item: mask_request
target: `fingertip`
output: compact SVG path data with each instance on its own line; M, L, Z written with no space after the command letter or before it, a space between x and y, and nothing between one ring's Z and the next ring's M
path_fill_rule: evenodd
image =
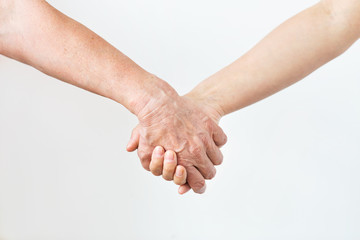
M198 194L204 194L206 190L206 185L204 185L201 189L195 192L194 190L194 192Z
M126 151L131 152L135 151L138 147L139 146L139 142L138 138L135 138L131 137L131 139L129 141L128 145L126 147Z
M170 181L174 179L174 175L176 170L177 165L177 161L175 152L171 150L167 150L165 153L164 158L164 164L163 171L162 175L165 180Z
M145 166L143 164L143 167L146 171L151 172L150 169L149 165Z
M126 150L129 152L132 152L136 150L137 148L137 146L133 143L128 143L127 148L126 146Z
M174 183L177 185L184 185L186 182L187 177L187 173L185 167L181 166L182 165L177 165L176 168L174 178Z
M183 184L185 185L181 185L178 189L178 193L181 195L183 195L192 189L190 187L188 184Z
M128 152L132 152L136 150L138 147L140 139L140 135L138 129L138 125L132 132L130 139L127 145L126 149Z
M151 158L150 164L149 168L153 175L157 176L161 176L162 174L163 169L164 153L165 149L161 146L157 146L153 151Z
M193 191L200 194L204 193L206 189L206 182L203 176L195 166L188 166L190 167L186 167L187 175L187 182Z

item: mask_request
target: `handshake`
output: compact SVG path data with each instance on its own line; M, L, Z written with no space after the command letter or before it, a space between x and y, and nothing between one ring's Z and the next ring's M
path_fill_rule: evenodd
M153 77L152 81L162 82L161 84L163 89L152 99L142 106L137 115L139 120L138 126L133 130L132 135L127 147L128 152L137 150L143 168L149 171L156 176L163 176L164 179L169 181L173 180L175 184L180 185L178 193L183 194L192 189L197 193L204 193L206 188L205 180L214 178L216 174L216 170L214 166L222 164L223 156L219 148L227 142L227 137L218 125L218 123L224 112L213 104L205 99L201 99L194 94L189 94L184 96L180 96L168 85L160 79ZM141 98L137 100L141 103Z

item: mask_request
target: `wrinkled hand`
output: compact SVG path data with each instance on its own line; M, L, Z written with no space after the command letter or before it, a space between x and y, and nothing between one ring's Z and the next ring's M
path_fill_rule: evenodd
M216 122L219 118L217 113L209 108L209 107L186 96L181 97L175 93L170 96L163 96L148 103L138 114L139 124L133 131L127 150L132 151L138 149L138 155L144 168L148 171L153 150L157 146L162 146L167 150L172 150L176 152L178 159L178 164L185 167L188 175L187 181L191 188L197 193L204 193L206 188L205 179L211 179L215 176L216 172L214 165L218 165L222 163L223 157L219 148L226 143L227 137ZM157 175L161 175L160 171Z

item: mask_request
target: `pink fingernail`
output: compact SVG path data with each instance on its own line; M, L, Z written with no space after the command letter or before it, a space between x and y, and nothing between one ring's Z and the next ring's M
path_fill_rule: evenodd
M182 186L180 186L178 190L178 193L182 195L185 193L184 187Z
M155 148L155 154L158 156L162 156L163 154L163 148L159 146Z
M166 152L165 155L165 161L171 162L174 161L174 156L173 152Z
M178 177L182 177L184 173L182 168L178 168L180 167L176 168L175 176L176 175Z

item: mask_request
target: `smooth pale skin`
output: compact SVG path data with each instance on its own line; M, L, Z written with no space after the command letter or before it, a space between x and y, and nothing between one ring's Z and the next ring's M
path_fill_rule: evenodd
M343 53L360 37L360 0L324 0L300 13L282 24L262 40L252 49L233 63L218 72L202 82L186 95L202 104L208 106L218 113L215 121L219 121L221 117L257 102L289 86L302 79L320 67ZM191 188L187 185L179 187L179 193L184 193ZM158 172L162 170L159 165L159 169L152 169L152 172Z
M187 181L196 193L203 193L205 189L205 179L212 179L215 175L214 164L220 164L223 157L218 147L226 143L226 136L213 119L212 109L203 109L189 97L180 97L172 87L164 81L144 70L130 59L86 27L66 16L42 0L0 0L0 53L6 56L32 66L48 75L84 89L111 99L121 104L138 117L140 125L132 136L137 138L139 144L130 144L127 149L132 151L138 148L138 154L145 169L149 169L152 152L157 145L165 146L169 149L176 150L178 163L187 168Z
M177 165L177 158L176 153L171 150L169 150L165 152L163 148L159 146L155 148L153 153L152 158L150 165L150 169L155 176L159 176L162 175L164 179L169 181L174 179L174 183L178 185L184 185L186 182L187 175L186 174L186 170L183 166L179 165ZM155 169L161 169L161 171L156 172Z

